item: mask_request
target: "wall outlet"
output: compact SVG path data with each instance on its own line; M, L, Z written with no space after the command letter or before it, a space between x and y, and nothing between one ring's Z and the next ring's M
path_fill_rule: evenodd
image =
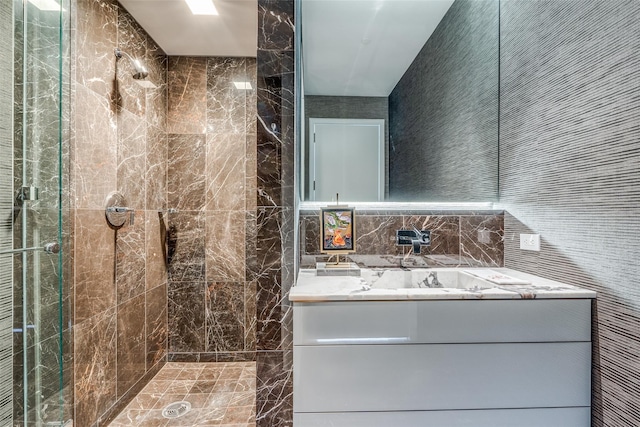
M540 234L520 234L520 250L536 251L540 251Z

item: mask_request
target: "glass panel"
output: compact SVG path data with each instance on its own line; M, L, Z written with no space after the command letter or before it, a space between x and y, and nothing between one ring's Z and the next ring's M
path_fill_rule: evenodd
M44 426L63 425L62 370L62 347L61 296L62 282L61 253L47 253L41 249L48 243L61 243L60 215L61 211L61 82L61 26L62 10L58 0L14 0L14 127L13 170L14 182L13 248L18 250L14 256L14 334L13 357L14 363L13 426Z

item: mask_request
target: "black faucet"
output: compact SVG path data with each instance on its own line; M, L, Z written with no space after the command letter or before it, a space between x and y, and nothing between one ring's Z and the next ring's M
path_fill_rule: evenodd
M418 230L414 225L411 230L397 230L396 235L396 244L399 246L412 246L413 252L415 254L420 254L421 250L421 246L429 246L431 242L430 234L430 230Z

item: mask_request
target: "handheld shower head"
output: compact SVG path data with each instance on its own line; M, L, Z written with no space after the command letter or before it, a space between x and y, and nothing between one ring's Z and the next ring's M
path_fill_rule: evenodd
M145 80L149 73L146 67L137 59L132 57L128 54L117 47L114 52L117 59L123 58L123 55L127 57L132 65L134 70L132 77L139 84L143 87L148 88L155 88L156 86L151 82Z

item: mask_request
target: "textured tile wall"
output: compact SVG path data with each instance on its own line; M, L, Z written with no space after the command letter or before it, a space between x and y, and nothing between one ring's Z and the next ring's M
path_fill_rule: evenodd
M257 199L255 240L247 238L250 255L250 274L256 279L257 289L256 297L257 317L256 345L257 381L256 411L257 425L267 427L292 425L292 346L291 309L287 296L295 276L294 267L296 215L294 173L295 169L294 120L294 2L290 0L259 0L258 4L257 101Z
M508 213L505 218L505 266L598 291L598 300L594 306L593 399L593 426L630 426L640 424L640 414L637 409L640 398L640 288L638 279L640 251L640 50L640 2L633 0L547 0L539 1L507 0L501 2L500 201ZM541 252L526 252L518 249L518 234L524 232L541 233Z
M71 23L73 51L71 104L74 112L71 119L72 139L70 146L70 185L72 229L72 261L74 300L74 359L75 425L105 425L165 362L167 350L167 276L164 241L167 224L167 140L166 57L156 44L115 0L76 0L70 9L75 13ZM105 221L104 204L107 194L117 190L125 196L128 206L135 209L135 224L115 230ZM125 59L117 61L113 52L116 46L142 60L149 70L149 78L158 89L142 89L131 77L131 64Z
M168 84L168 206L177 212L169 214L169 287L168 291L169 341L169 359L175 361L255 360L255 281L246 272L248 255L247 244L253 240L256 183L255 148L255 120L256 90L237 90L232 81L247 80L256 87L256 61L252 58L169 57Z
M498 63L499 42L498 31L498 0L456 0L435 31L389 96L390 137L389 196L391 200L428 201L492 201L497 199L498 121Z
M503 267L503 237L504 213L497 211L464 212L428 211L356 211L356 254L347 257L362 266L379 267L419 266L440 267ZM319 253L320 237L320 220L319 211L303 211L300 218L300 268L315 268L315 263L325 261L328 257ZM422 247L420 255L413 255L410 247L396 246L396 231L402 229L413 229L431 230L432 244L428 247Z
M13 207L13 76L13 7L12 2L1 2L0 7L0 39L4 41L0 48L0 128L0 187L6 190L0 192L0 217L2 221L0 228L0 250L9 250L13 248L12 229L11 222ZM13 315L13 295L12 291L13 273L13 256L0 256L0 341L2 345L0 349L0 411L0 424L10 424L12 420L12 393L13 373L12 366L13 358L12 337Z

